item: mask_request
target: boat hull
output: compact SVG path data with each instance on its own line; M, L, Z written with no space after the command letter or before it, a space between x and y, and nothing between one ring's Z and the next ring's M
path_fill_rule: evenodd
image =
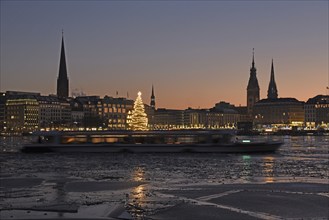
M74 152L97 153L117 153L121 152L144 153L169 153L188 152L211 153L256 153L273 152L277 150L282 144L282 142L260 142L258 143L243 143L221 144L153 144L51 144L32 144L23 146L21 151L26 153L41 152Z

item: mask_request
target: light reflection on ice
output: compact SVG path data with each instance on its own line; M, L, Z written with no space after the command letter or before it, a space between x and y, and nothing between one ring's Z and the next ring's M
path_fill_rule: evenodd
M274 162L275 158L272 156L266 156L268 157L264 157L264 171L263 171L265 176L265 180L263 180L267 183L275 182L274 181L273 172Z
M134 177L132 178L133 180L138 182L145 181L144 172L143 168L141 167L136 167L133 172L132 176Z
M135 219L143 219L145 213L147 208L146 203L146 192L145 185L140 185L134 188L133 188L130 194L129 199L127 206L127 208Z

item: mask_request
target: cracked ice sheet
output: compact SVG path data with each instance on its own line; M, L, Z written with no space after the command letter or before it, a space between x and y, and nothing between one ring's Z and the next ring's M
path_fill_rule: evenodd
M124 204L124 198L130 193L132 188L140 185L143 182L127 181L88 181L88 179L78 179L74 177L63 177L65 176L49 173L42 173L38 174L33 174L32 177L27 177L21 176L17 178L1 178L1 197L4 198L1 204L1 216L13 216L14 219L28 214L31 218L35 218L43 213L49 218L51 216L55 216L59 213L63 214L85 212L82 209L93 210L89 207L97 207L102 204Z
M102 204L89 206L80 206L77 210L73 212L69 212L59 206L57 210L56 209L32 210L9 210L1 211L0 215L1 219L60 219L72 219L70 218L79 219L98 219L96 218L105 219L114 219L109 216L112 210L113 212L113 206L114 208L119 204L113 203L106 203Z
M300 183L269 183L267 184L242 184L208 185L198 186L187 188L182 187L181 189L159 189L157 193L158 195L176 202L176 204L166 209L160 209L150 216L155 219L180 219L172 213L174 213L183 218L196 219L201 218L214 219L225 216L225 219L250 219L248 218L272 219L301 218L302 216L311 219L327 219L329 212L327 208L329 204L328 195L328 184ZM203 211L205 210L211 210L212 214Z

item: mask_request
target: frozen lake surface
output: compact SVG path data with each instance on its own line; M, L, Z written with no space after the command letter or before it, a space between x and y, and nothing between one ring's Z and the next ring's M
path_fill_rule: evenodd
M284 144L278 152L269 154L213 154L209 153L143 154L60 154L56 153L40 154L23 154L18 151L20 144L24 142L23 138L2 137L0 149L1 171L1 210L0 219L39 218L75 218L116 217L114 207L123 207L127 212L125 217L132 216L133 219L267 219L295 218L328 219L329 197L328 180L329 136L285 136Z

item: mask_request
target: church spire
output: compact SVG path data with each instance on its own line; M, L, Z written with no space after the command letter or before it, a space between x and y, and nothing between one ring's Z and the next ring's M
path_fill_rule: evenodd
M66 62L65 52L64 43L64 39L63 32L62 30L62 35L61 50L60 57L59 72L57 80L57 96L60 97L68 97L69 92L68 83L69 83L68 80Z
M256 69L254 59L254 48L253 50L252 67L250 69L250 76L248 84L247 90L252 90L254 89L259 90L259 86L256 74Z
M255 68L254 55L254 47L253 49L253 53L252 64L252 68Z
M250 69L250 75L248 84L247 89L247 107L249 119L252 120L253 116L253 107L255 103L259 101L260 95L260 90L256 74L256 69L254 59L254 49L253 47L252 66Z
M277 99L278 97L278 93L276 84L274 75L274 71L273 58L272 60L271 71L269 87L268 88L268 99Z
M155 101L154 88L152 84L152 89L151 100L150 105L153 110L155 110Z

